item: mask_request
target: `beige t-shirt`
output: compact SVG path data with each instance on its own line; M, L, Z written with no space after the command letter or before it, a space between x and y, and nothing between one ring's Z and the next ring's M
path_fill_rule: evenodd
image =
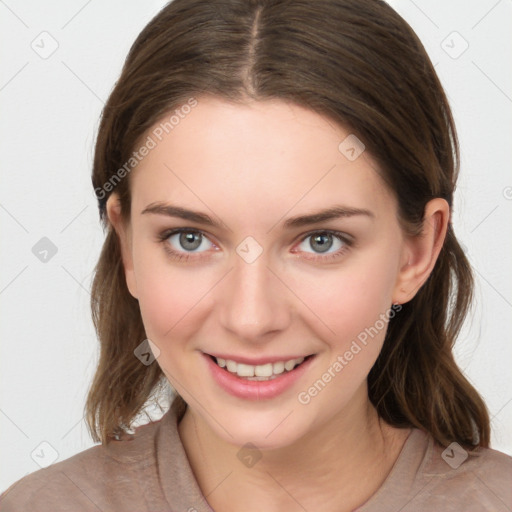
M184 411L175 400L170 409L160 420L137 428L132 439L112 442L105 446L97 445L62 461L28 475L12 485L0 496L0 512L60 512L64 511L75 512L213 512L203 495L194 476L179 436L177 425ZM463 462L465 453L453 446L445 451L429 435L418 429L412 429L391 471L381 487L368 501L358 508L355 512L470 512L475 511L512 512L512 457L491 449L477 449ZM321 512L321 504L316 510L311 512Z

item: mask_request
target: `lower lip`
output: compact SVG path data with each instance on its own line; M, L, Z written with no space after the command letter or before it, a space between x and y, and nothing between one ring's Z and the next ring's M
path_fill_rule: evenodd
M273 379L265 381L250 381L240 377L220 367L213 361L209 355L203 354L214 379L225 391L233 396L249 400L261 400L274 398L289 389L305 372L314 358L314 355L308 359L291 371L283 373Z

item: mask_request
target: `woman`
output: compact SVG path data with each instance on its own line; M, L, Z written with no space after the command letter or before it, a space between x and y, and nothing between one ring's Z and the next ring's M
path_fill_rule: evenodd
M101 345L101 357L86 405L91 436L102 444L20 480L2 495L2 510L186 510L190 511L281 510L361 511L506 510L512 507L510 484L512 458L489 448L489 418L485 404L454 362L452 347L472 299L471 268L455 236L450 218L458 167L457 137L448 102L426 52L409 26L386 3L375 0L244 0L174 0L153 19L136 40L104 110L97 141L92 179L107 237L96 270L92 293L93 316ZM130 431L134 419L165 382L178 392L164 418Z

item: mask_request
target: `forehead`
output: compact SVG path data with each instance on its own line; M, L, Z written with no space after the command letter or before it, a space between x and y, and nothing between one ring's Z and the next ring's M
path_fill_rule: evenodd
M214 214L230 216L243 213L247 216L268 214L268 218L279 216L292 208L298 213L332 204L342 204L356 208L388 209L394 205L393 197L376 171L377 166L366 150L353 160L354 152L346 154L345 145L355 143L354 135L329 119L310 110L281 100L275 100L236 104L212 97L198 97L196 106L166 125L172 113L165 116L150 129L141 140L152 140L154 146L131 173L132 203L139 213L150 202L161 201L192 205L205 211L205 205L211 206ZM360 151L362 147L356 146L355 151Z

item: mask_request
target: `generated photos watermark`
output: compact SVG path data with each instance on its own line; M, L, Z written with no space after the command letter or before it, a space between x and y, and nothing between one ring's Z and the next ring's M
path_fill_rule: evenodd
M357 335L357 339L352 340L350 347L342 354L338 355L336 359L326 370L319 379L318 379L306 390L299 393L297 398L300 404L306 405L324 389L354 358L358 354L366 347L370 338L372 339L380 333L388 324L389 320L395 317L397 312L401 311L402 306L400 304L391 306L385 313L381 313L378 320L371 326L366 328Z
M133 169L140 162L155 148L165 135L170 133L191 111L193 107L197 106L198 102L194 97L188 99L187 103L174 111L166 120L157 125L147 137L143 144L135 151L133 151L129 159L104 183L102 187L95 187L95 193L99 200L104 199L108 193L112 192L115 188Z

